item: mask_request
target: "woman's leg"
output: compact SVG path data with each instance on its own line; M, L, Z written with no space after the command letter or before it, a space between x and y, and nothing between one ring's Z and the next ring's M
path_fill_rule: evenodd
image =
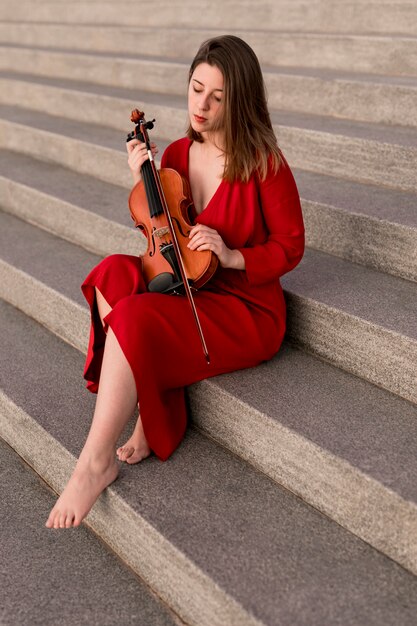
M144 433L141 419L139 414L133 433L123 446L119 447L116 452L119 460L127 462L129 464L134 464L139 462L150 455L151 450L150 449ZM102 324L104 318L112 309L97 287L95 287L97 307Z
M79 525L87 514L102 491L115 480L118 474L118 464L115 458L115 446L119 437L135 408L137 401L137 391L132 371L112 330L109 328L105 346L98 395L92 424L86 441L74 471L64 491L53 508L46 523L47 528L66 528Z

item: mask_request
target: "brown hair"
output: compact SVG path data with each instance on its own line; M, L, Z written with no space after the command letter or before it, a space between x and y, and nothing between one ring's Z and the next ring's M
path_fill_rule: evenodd
M263 180L266 176L269 158L276 172L283 161L272 126L267 106L266 90L259 62L252 48L240 38L232 35L224 35L207 40L200 47L191 65L189 73L189 83L195 68L203 62L215 66L222 72L224 80L224 103L223 114L218 121L218 128L224 131L225 168L223 178L230 182L237 180L247 182L256 169ZM202 134L194 131L190 124L187 130L187 136L192 140L203 142Z

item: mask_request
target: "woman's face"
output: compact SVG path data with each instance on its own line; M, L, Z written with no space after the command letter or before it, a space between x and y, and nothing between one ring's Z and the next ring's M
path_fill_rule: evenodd
M215 121L221 113L223 108L224 92L224 80L223 75L218 67L209 65L208 63L201 63L195 69L190 80L188 94L188 111L192 128L197 132L202 133L206 133L213 130Z

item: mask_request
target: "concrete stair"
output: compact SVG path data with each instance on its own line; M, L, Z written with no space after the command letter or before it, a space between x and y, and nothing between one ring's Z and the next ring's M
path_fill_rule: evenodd
M42 528L42 524L55 500L54 496L45 485L9 446L0 440L0 490L2 505L0 515L2 534L2 561L7 564L7 575L2 576L2 598L0 617L2 624L20 626L28 624L100 624L111 626L122 620L150 626L173 626L183 624L127 567L85 528L60 534L48 533Z
M65 485L85 437L94 399L82 391L81 373L88 336L88 313L78 285L102 256L116 252L142 253L145 241L132 229L126 201L131 183L123 138L130 129L130 110L139 105L156 120L155 137L160 150L184 132L186 105L184 94L188 64L200 41L221 29L234 29L256 48L264 68L275 131L294 172L302 199L309 248L300 266L282 280L288 303L288 340L274 360L257 368L205 381L189 389L192 423L184 443L165 465L151 457L146 463L123 469L122 476L99 500L86 521L185 623L210 626L252 624L415 624L417 575L416 404L417 321L416 108L417 29L413 5L401 2L379 3L358 1L345 4L342 13L335 2L260 3L256 8L257 30L249 3L207 6L200 24L188 2L155 5L141 14L134 3L95 2L4 2L0 8L0 286L2 330L0 435L59 493Z
M120 477L99 500L88 518L88 525L106 541L119 555L186 623L239 626L266 624L328 624L340 622L346 624L413 624L417 607L417 582L414 576L273 481L237 456L191 427L178 453L165 465L152 456L148 462L132 467L124 466ZM18 440L19 453L59 493L70 474L87 431L94 400L84 389L78 373L83 364L82 355L21 313L3 302L0 312L5 341L0 363L11 372L3 387L0 410L2 433L6 438ZM24 385L20 379L22 370L28 373ZM237 376L228 379L239 384Z

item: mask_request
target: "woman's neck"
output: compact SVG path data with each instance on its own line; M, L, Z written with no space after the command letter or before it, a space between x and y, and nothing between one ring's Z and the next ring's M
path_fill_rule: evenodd
M202 133L203 143L200 145L205 152L219 155L224 153L224 147L225 143L224 138L224 134L219 132L215 133Z

